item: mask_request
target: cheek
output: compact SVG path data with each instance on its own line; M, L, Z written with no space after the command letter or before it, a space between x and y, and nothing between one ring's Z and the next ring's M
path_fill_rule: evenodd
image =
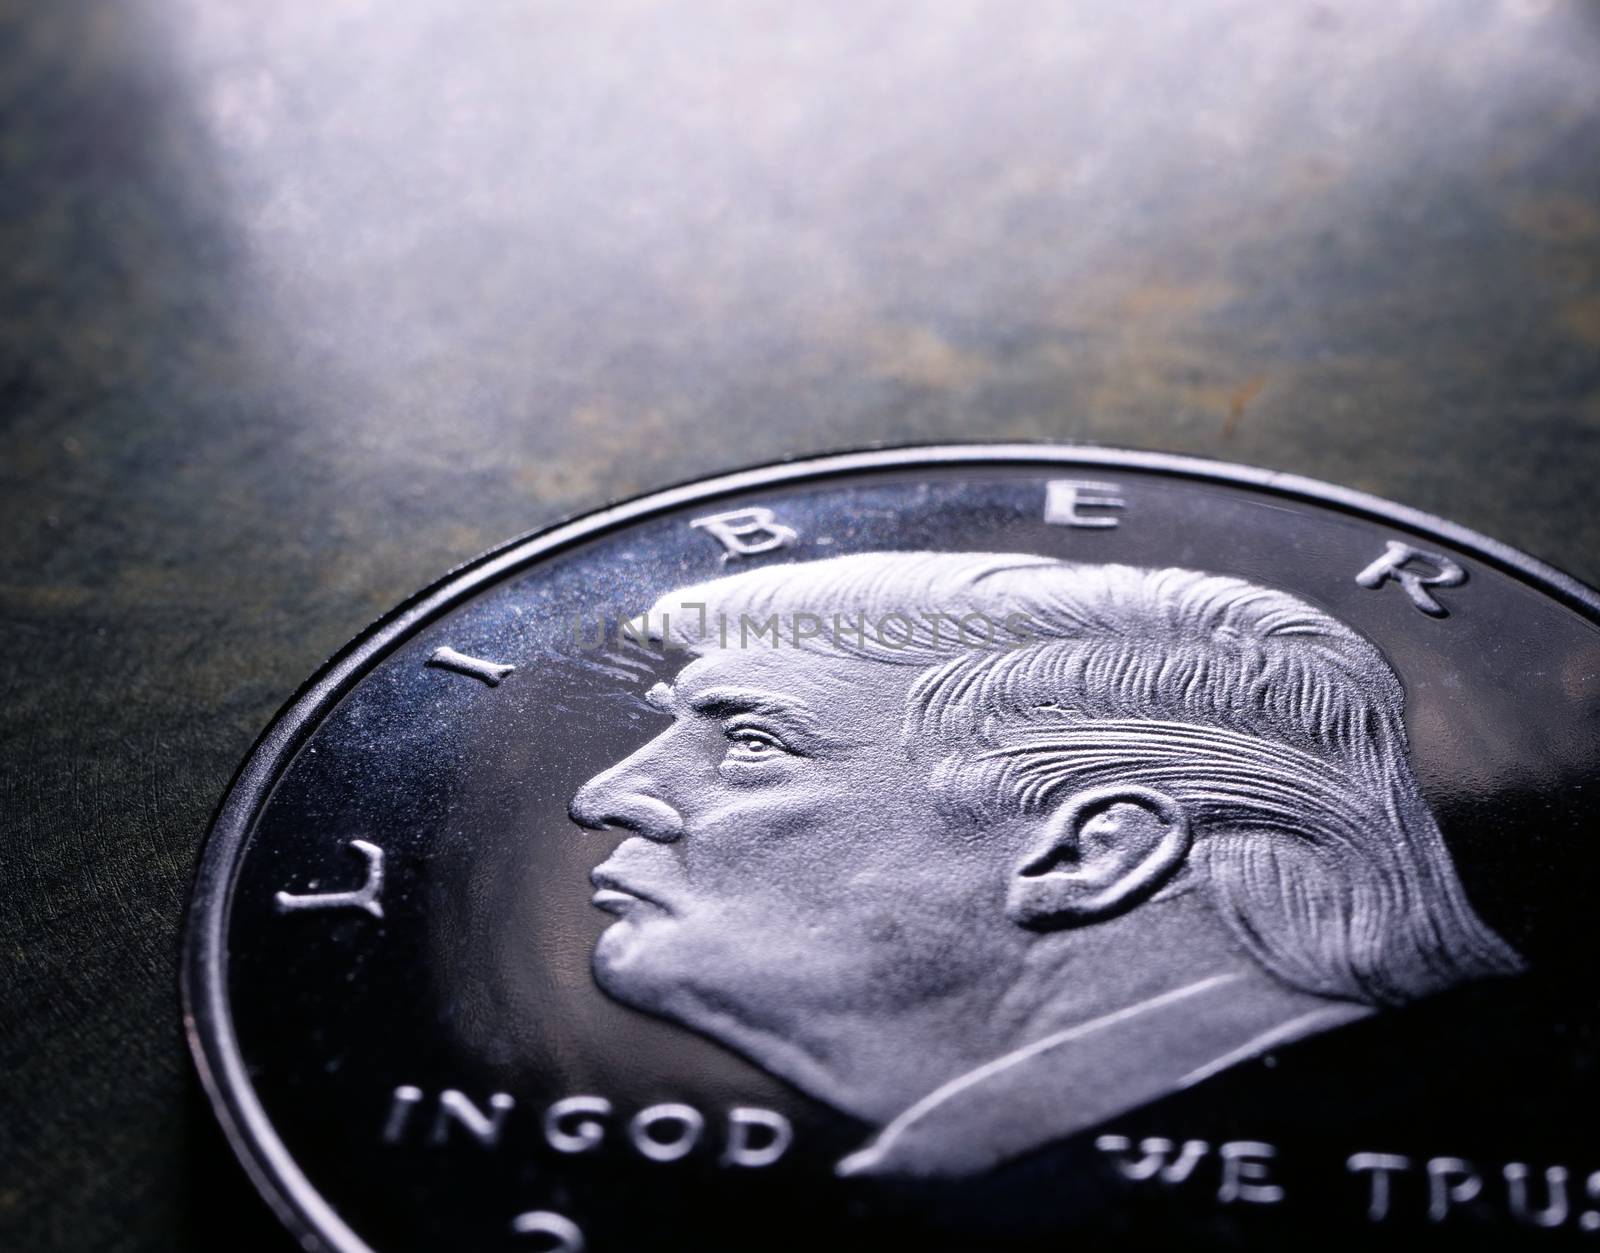
M795 781L782 788L737 796L708 816L680 843L679 854L690 885L699 894L734 907L759 901L763 910L808 915L853 901L891 900L897 895L893 881L908 862L913 862L928 831L901 808L879 807L858 796L808 787Z
M724 840L707 835L697 845L686 840L682 852L687 877L699 906L719 916L719 924L741 934L758 925L810 936L814 943L892 949L922 947L953 957L962 942L982 948L985 931L1004 920L1006 876L996 849L972 842L959 843L902 807L878 814L866 805L846 804L836 811L829 805L796 806L786 816L793 824L776 822L770 808L748 816L765 822L758 836L748 822L731 821Z
M814 949L864 945L878 952L922 948L952 960L964 934L975 941L983 918L1004 919L1004 885L989 883L993 849L951 830L951 818L934 810L926 781L901 762L862 762L848 764L797 762L761 777L751 770L737 786L720 779L701 799L684 839L673 845L698 924L744 937L763 929L791 936L791 947L806 937Z
M893 1007L925 1003L989 980L1011 963L1003 891L979 874L943 866L940 871L898 879L892 890L876 897L851 940L875 1003Z
M685 995L705 995L773 1008L891 1012L945 997L993 973L999 959L988 923L1004 918L999 905L987 912L980 907L981 892L955 890L951 875L928 865L921 874L843 866L838 858L823 858L803 869L772 855L763 873L729 878L709 890L695 890L690 906L677 916L618 926L604 936L595 963L603 988L640 1008L668 1010Z

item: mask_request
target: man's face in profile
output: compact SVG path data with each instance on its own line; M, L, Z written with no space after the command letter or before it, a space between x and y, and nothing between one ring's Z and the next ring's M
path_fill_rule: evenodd
M730 1028L781 1033L820 1011L881 1015L944 996L999 968L1007 859L969 823L935 811L925 767L910 760L901 739L907 691L917 670L836 655L765 649L721 651L693 661L649 699L674 722L641 749L588 782L573 801L573 816L584 825L624 828L631 833L593 875L596 905L617 918L598 941L593 966L603 988L618 999L716 1033Z

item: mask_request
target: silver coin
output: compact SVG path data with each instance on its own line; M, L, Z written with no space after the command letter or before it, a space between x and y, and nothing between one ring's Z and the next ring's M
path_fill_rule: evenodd
M192 1048L217 1113L251 1176L305 1246L336 1250L585 1250L893 1247L1059 1249L1074 1241L1202 1248L1582 1239L1600 1229L1592 911L1600 702L1600 597L1550 568L1462 528L1346 490L1213 462L1083 448L975 445L841 455L744 472L655 494L506 545L419 594L333 659L262 736L220 808L198 877L183 977Z

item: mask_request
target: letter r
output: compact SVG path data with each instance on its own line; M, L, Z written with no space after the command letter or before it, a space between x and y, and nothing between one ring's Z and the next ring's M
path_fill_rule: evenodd
M1412 602L1421 612L1434 617L1446 617L1449 611L1430 593L1429 588L1458 586L1466 581L1467 575L1463 567L1444 555L1416 548L1406 542L1390 540L1384 553L1356 575L1355 581L1359 586L1369 589L1378 589L1391 579L1398 582ZM1425 574L1409 568L1410 564L1419 561L1432 565L1434 571Z

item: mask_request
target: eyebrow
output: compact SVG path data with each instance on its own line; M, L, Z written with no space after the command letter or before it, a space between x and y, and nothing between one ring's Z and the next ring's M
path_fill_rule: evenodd
M725 717L742 713L754 713L800 723L803 728L815 731L820 729L820 721L814 712L797 700L761 690L729 687L713 687L696 694L688 703L689 709L715 717Z

